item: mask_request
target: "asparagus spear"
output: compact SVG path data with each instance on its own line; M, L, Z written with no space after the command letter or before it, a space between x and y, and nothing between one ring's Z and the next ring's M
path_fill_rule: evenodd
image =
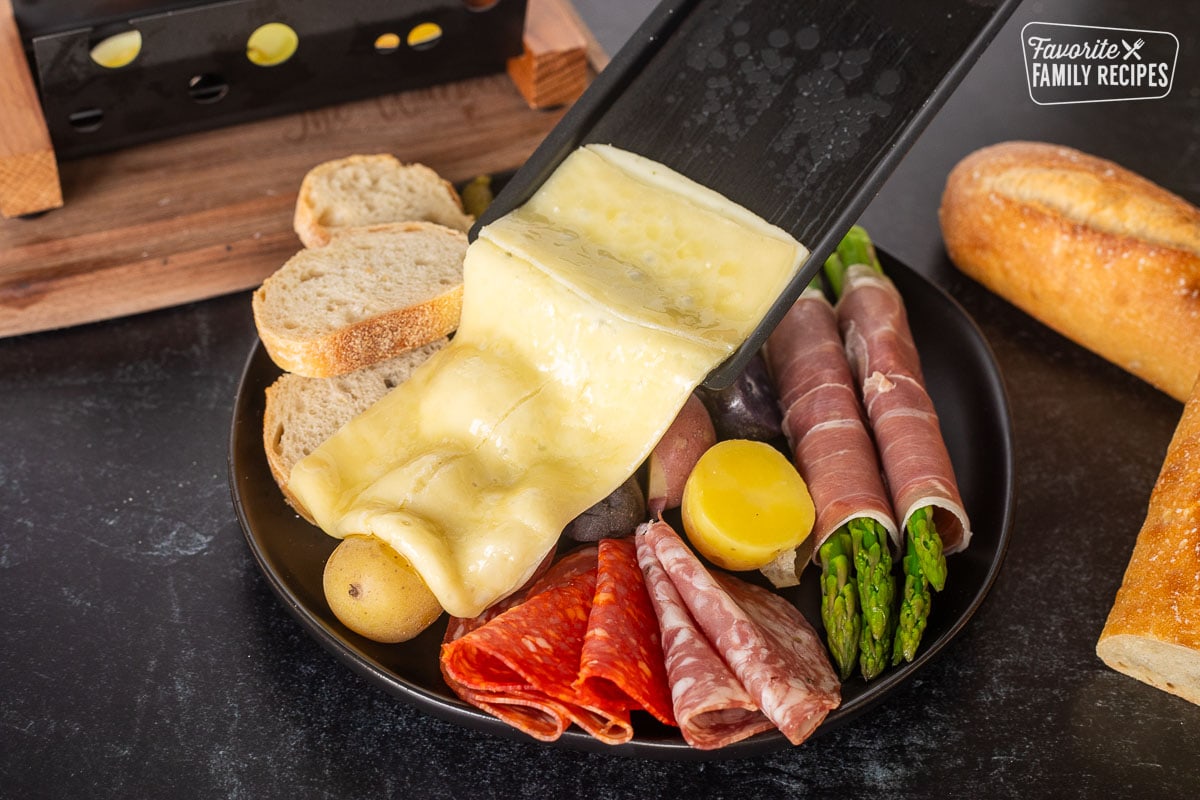
M905 583L903 596L901 600L892 661L893 665L899 664L902 660L912 661L926 626L930 602L927 579L923 574L912 536L907 538L907 552L902 560Z
M825 260L823 273L835 298L841 298L844 287L845 272L850 265L860 264L868 266L882 274L882 266L872 243L864 228L855 225L846 233L835 251Z
M915 541L917 556L920 561L923 574L937 592L944 588L947 570L942 543L929 509L923 508L914 513L907 524L908 538ZM867 232L860 226L853 226L839 245L837 253L841 263L841 272L844 273L846 264L866 264L882 274L882 266ZM838 274L839 287L845 275Z
M877 521L869 518L859 518L849 522L847 527L851 536L857 585L863 621L860 636L860 668L865 679L869 680L880 674L887 664L892 651L892 609L895 593L895 581L893 575L887 533Z
M897 622L894 663L898 663L901 657L911 661L925 627L930 605L929 585L939 592L944 588L947 572L942 542L932 518L929 507L915 511L906 524L906 554L902 561L905 584L900 613ZM853 264L864 264L882 273L882 266L868 234L861 226L853 226L844 236L835 253L825 263L825 276L839 298L843 289L846 268Z
M494 198L491 184L492 180L490 175L483 174L475 177L465 186L461 194L462 203L465 211L478 219L486 210Z
M943 545L929 508L922 508L915 512L906 525L909 538L914 539L923 574L937 592L944 588L947 571ZM868 265L882 274L882 266L867 232L861 226L853 226L839 245L838 254L843 265L859 263ZM839 275L839 284L843 276Z
M873 519L858 519L850 523L854 554L856 578L864 618L860 638L860 668L865 679L869 680L882 672L892 653L892 640L895 623L892 609L896 594L896 583L892 571L892 561L887 534ZM863 229L856 226L845 236L838 249L825 263L825 276L834 295L840 297L843 290L845 269L849 264L864 263L882 269L869 238Z
M820 580L822 589L821 614L829 648L842 679L847 678L853 670L858 653L862 624L856 584L850 578L853 561L853 544L850 534L843 528L839 528L821 546L819 550L822 572Z
M929 506L917 510L911 515L906 527L909 540L913 545L923 573L933 588L940 592L944 587L947 574L947 568L941 539L938 533Z

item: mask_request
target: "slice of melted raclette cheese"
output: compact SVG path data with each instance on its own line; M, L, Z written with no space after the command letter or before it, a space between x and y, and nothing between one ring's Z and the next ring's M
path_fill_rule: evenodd
M483 229L466 256L463 315L455 338L394 390L294 466L288 486L326 533L339 538L352 534L375 534L410 560L447 612L470 618L525 583L570 520L614 490L642 463L698 383L746 338L808 254L796 240L733 203L654 162L607 146L588 146L572 153L528 203Z

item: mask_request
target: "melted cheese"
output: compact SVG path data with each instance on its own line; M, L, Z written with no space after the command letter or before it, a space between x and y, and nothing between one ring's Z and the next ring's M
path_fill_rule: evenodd
M375 534L410 560L447 612L469 618L523 584L570 520L617 488L643 461L698 383L742 342L808 254L797 241L736 205L656 163L609 147L591 146L573 152L526 205L483 229L466 254L463 315L456 337L403 383L294 467L288 487L329 535Z

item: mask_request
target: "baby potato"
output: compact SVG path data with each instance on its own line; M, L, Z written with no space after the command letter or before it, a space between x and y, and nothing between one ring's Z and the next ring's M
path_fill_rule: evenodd
M768 373L766 363L761 353L756 353L747 363L741 374L728 387L718 390L701 387L697 392L709 411L718 439L746 439L770 441L783 435L782 426L782 414L774 385Z
M666 510L679 507L687 478L702 454L717 442L717 435L708 411L699 397L694 393L688 397L684 405L653 450L648 460L648 476L647 507L655 517Z
M323 575L323 586L327 601L335 616L350 629L372 640L387 643L403 642L413 638L436 620L442 611L441 606L409 561L381 540L373 536L353 535L345 538L334 550L327 561Z
M619 487L603 499L582 513L568 524L562 532L568 537L579 542L597 542L605 538L621 538L633 535L637 527L646 517L646 500L636 475L631 476Z
M760 569L771 562L781 553L799 546L810 535L815 519L815 506L805 483L789 459L771 445L758 441L733 439L720 442L707 450L700 458L685 484L682 506L683 525L690 542L700 554L719 567L735 571Z

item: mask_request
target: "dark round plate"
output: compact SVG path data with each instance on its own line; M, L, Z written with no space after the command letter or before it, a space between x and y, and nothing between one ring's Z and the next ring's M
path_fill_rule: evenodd
M993 355L974 322L952 298L905 266L881 253L885 269L904 295L930 392L937 408L975 535L969 550L950 557L947 587L936 595L920 651L914 662L890 669L869 684L856 675L842 684L842 705L828 716L817 735L866 711L911 678L958 634L984 599L998 572L1007 546L1013 511L1013 472L1010 421L1007 398ZM262 427L265 389L280 373L260 345L253 347L240 382L232 423L229 464L233 501L253 555L276 593L309 633L357 673L404 700L440 718L500 735L530 741L524 734L462 702L442 681L437 656L445 625L442 620L408 643L392 645L377 644L348 630L331 614L323 595L321 571L336 541L297 516L283 499L269 471L263 450ZM561 746L659 759L711 759L757 755L791 746L779 732L764 733L715 752L690 749L676 730L635 711L635 739L626 745L606 746L574 727L557 742ZM819 629L819 591L812 566L800 586L784 592Z

